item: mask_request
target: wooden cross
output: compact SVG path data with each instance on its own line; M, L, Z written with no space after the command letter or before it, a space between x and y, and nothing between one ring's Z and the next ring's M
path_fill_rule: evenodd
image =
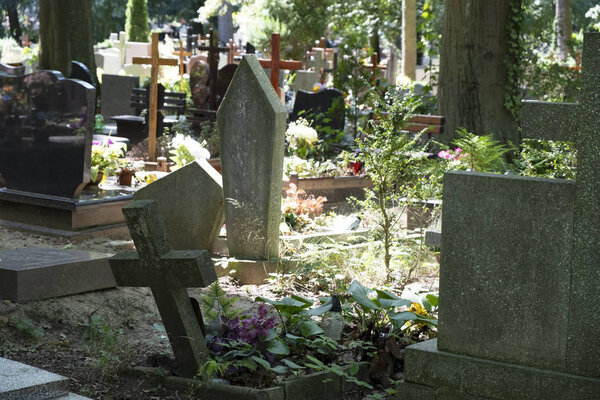
M214 30L211 28L209 32L209 46L198 45L197 49L208 52L209 78L210 91L209 98L209 106L211 110L216 110L217 106L218 80L218 74L219 52L226 52L230 51L229 47L220 47L214 44Z
M377 69L381 69L384 70L388 68L384 65L379 65L378 62L378 57L376 51L371 57L371 64L365 64L365 67L370 68L372 71L372 86L375 86L377 81Z
M279 69L298 70L302 69L302 62L293 60L280 60L280 33L272 33L271 38L271 59L260 59L259 62L263 68L270 68L270 81L279 98L281 98L281 94L279 86Z
M108 260L118 286L150 287L165 327L178 366L184 376L192 378L207 359L207 349L201 326L187 292L187 287L206 287L217 279L210 253L205 250L173 250L168 240L164 223L160 216L156 202L152 200L137 200L122 208L125 218L137 250L120 253Z
M132 62L134 64L151 64L151 71L149 109L148 108L149 124L148 129L149 135L148 152L150 161L156 161L156 143L157 121L157 114L158 110L157 106L158 100L158 93L157 89L158 81L159 66L163 65L178 66L178 60L169 58L160 58L158 48L159 36L158 32L152 32L151 57L133 57Z
M180 81L180 87L182 92L186 91L185 90L184 85L184 57L193 55L191 54L193 53L189 52L188 52L183 49L183 44L180 40L179 49L179 51L175 51L172 55L177 55L179 58Z
M33 43L29 40L29 38L28 34L25 34L25 37L22 43L22 47L31 47L29 46Z
M589 301L589 294L597 292L600 287L600 208L600 134L598 130L600 123L600 33L586 33L584 37L580 99L579 103L554 103L531 101L523 101L523 138L551 140L574 141L577 148L577 168L574 229L573 265L564 267L571 268L570 313L568 348L573 349L576 354L589 354L585 359L567 359L567 369L579 375L594 376L600 368L600 325L594 321L600 320L600 314L597 301Z

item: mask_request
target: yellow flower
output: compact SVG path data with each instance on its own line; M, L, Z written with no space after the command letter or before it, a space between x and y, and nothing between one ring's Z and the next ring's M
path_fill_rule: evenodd
M429 315L427 311L423 308L421 304L413 302L409 308L409 311L421 316L428 317Z

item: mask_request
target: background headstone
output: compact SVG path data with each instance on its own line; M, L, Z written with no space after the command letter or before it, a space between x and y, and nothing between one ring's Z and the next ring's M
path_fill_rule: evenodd
M96 87L95 79L85 64L77 61L72 61L71 63L72 69L71 74L69 78L72 79L78 79L88 83L93 86Z
M292 84L293 89L296 90L312 91L315 85L316 84L320 83L319 75L314 71L308 71L300 70L295 72L295 77Z
M344 127L344 108L332 109L332 107L336 101L343 101L343 94L340 90L333 88L328 88L317 92L310 92L302 90L298 90L295 98L293 110L290 116L290 121L295 121L301 117L309 119L316 117L320 114L324 114L331 119L327 122L321 124L329 126L334 129L338 129L342 130Z
M102 114L106 123L112 116L119 115L134 115L135 110L130 104L132 89L139 87L140 80L138 76L124 76L103 74L102 79L102 85L101 108Z
M281 214L281 192L286 112L284 108L257 60L255 56L244 56L238 67L227 93L217 113L221 147L222 167L228 247L233 257L249 259L268 259L279 258L279 222Z
M224 203L222 181L221 175L205 160L198 160L181 168L137 191L134 196L134 200L155 200L166 227L167 233L172 246L175 250L211 250L213 243L218 237L224 221Z
M207 109L208 105L207 104L210 93L210 87L208 86L209 74L207 63L196 56L192 56L188 64L189 68L191 96L195 107L199 109Z
M10 100L0 112L0 171L9 189L65 197L77 197L82 189L89 181L89 173L91 161L91 146L95 114L95 89L85 82L64 79L60 73L53 71L42 71L19 77L0 77L0 94Z

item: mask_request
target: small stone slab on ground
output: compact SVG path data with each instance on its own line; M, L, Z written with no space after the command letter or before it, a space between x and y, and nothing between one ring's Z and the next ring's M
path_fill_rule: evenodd
M17 249L0 250L0 299L6 299L16 302L32 301L115 287L116 283L108 263L109 254L77 250L67 250L31 247Z
M67 392L68 384L68 379L62 376L34 367L4 358L0 358L0 400L32 400L53 399L57 398L62 399L87 399L87 398L72 394Z

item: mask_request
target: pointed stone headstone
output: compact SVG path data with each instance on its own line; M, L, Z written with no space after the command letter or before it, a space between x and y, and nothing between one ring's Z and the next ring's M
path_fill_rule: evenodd
M164 220L168 236L172 246L176 250L210 250L219 233L224 221L224 205L222 181L221 175L205 160L198 160L183 167L141 189L135 193L134 200L155 200L160 213Z
M281 214L281 182L283 163L286 111L254 55L243 57L217 114L221 145L223 184L225 199L225 214L227 230L227 241L231 256L248 259L270 259L278 257L279 222Z

